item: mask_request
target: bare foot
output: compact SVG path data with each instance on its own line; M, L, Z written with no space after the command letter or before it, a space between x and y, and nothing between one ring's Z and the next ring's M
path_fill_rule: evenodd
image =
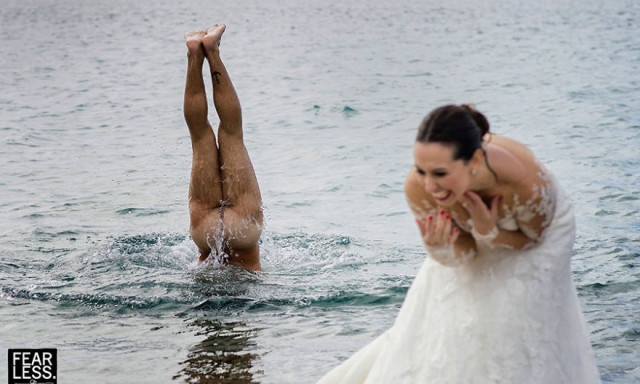
M206 31L193 31L185 33L186 44L188 48L190 55L196 55L201 54L201 46L203 39L207 33Z
M202 42L206 51L213 51L217 50L220 43L221 37L227 27L223 24L214 24L207 32L205 36L202 38Z

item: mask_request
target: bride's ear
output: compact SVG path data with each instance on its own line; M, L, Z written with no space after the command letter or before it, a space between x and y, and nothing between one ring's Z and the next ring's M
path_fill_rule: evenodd
M470 160L469 164L472 168L473 169L479 169L484 163L485 154L483 150L479 148L480 149L476 149L471 159Z

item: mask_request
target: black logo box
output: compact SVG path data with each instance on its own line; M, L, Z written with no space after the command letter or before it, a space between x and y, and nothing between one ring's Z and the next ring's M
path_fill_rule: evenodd
M57 349L53 348L47 348L45 349L9 349L8 354L8 384L57 384Z

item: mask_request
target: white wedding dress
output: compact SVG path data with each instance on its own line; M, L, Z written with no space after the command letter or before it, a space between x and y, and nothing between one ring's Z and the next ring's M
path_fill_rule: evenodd
M445 266L427 257L409 290L395 322L391 328L322 378L318 384L374 384L486 384L493 383L516 384L584 384L601 383L570 271L570 262L575 234L575 224L571 204L559 187L554 218L543 242L535 247L525 250L514 250L479 247L477 257L468 264L457 267ZM498 222L500 227L512 230L518 229L515 220Z

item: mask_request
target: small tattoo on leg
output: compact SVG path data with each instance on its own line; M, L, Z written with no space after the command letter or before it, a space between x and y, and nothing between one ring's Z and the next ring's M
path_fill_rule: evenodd
M216 71L215 70L212 74L213 78L214 77L217 84L220 84L220 80L219 80L218 76L222 74L221 73Z

